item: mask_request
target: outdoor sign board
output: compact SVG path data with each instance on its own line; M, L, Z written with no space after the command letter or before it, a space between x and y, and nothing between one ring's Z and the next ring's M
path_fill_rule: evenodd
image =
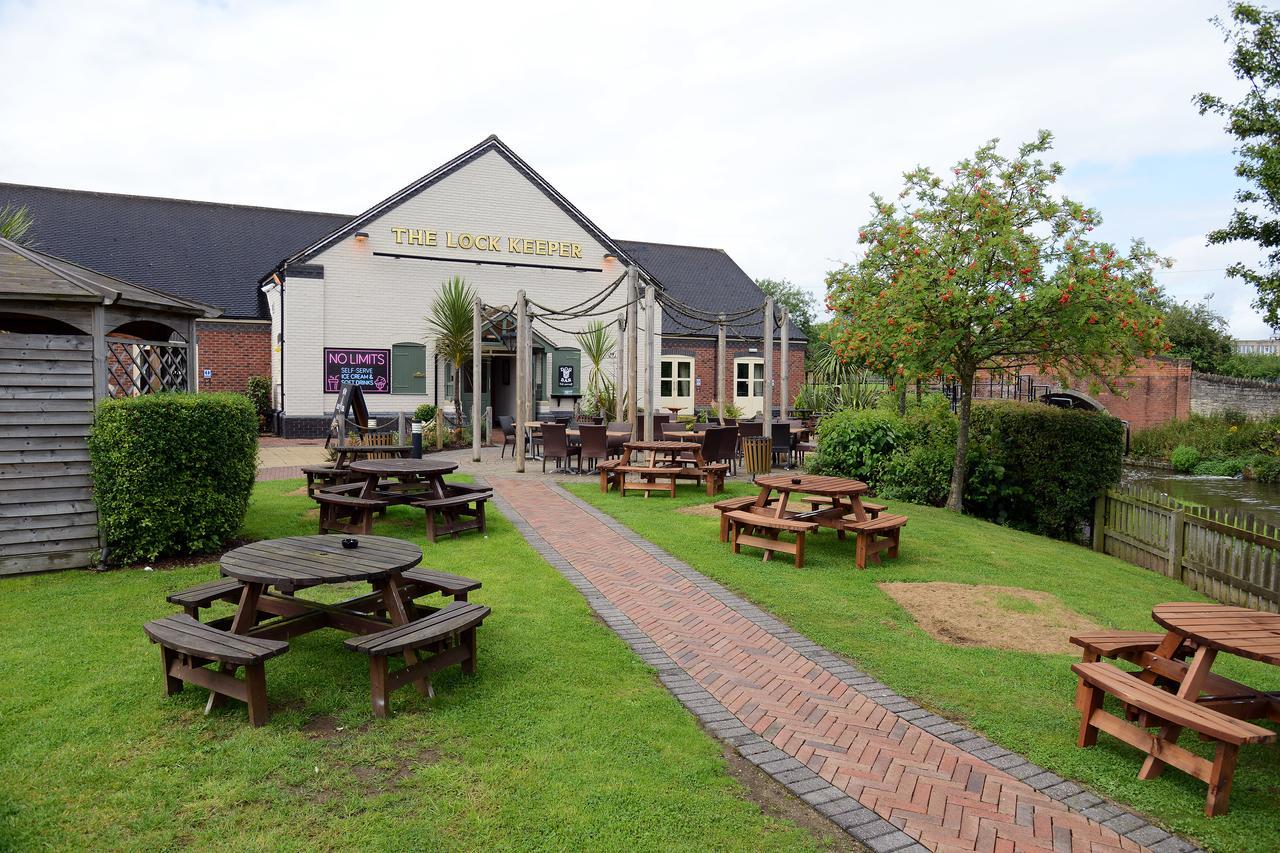
M575 371L575 366L571 364L560 364L558 367L558 386L561 388L574 388L576 384L574 375Z
M389 349L348 348L324 348L324 393L337 393L343 384L359 386L365 394L391 394L391 378L390 374L391 358Z

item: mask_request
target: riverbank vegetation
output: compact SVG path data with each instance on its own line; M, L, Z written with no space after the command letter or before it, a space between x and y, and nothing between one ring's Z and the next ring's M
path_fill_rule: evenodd
M1237 411L1211 415L1191 415L1187 420L1178 420L1136 432L1131 436L1130 453L1134 457L1167 461L1178 471L1200 475L1235 476L1244 473L1252 478L1267 482L1280 482L1280 416L1253 421Z

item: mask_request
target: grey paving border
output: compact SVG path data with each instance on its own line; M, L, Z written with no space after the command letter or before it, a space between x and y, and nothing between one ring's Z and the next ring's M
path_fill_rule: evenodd
M613 518L564 489L558 482L544 485L665 566L893 714L1001 770L1068 808L1157 853L1202 853L1199 847L1154 825L1142 817L995 744L975 732L928 711L787 626L782 621L692 568ZM556 550L496 491L495 503L532 546L578 589L601 618L658 672L660 680L711 731L859 841L879 852L926 849L894 825L809 770L805 765L748 729L629 620Z

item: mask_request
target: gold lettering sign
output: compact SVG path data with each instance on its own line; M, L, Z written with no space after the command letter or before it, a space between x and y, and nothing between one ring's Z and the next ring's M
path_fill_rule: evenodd
M483 252L492 252L577 259L583 259L582 246L577 243L506 235L505 243L501 234L476 234L468 232L454 232L445 230L443 244L444 248ZM438 231L426 229L395 226L390 228L395 245L435 247L440 245Z

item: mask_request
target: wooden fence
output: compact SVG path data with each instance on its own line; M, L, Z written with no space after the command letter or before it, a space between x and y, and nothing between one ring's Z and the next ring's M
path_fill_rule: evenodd
M93 502L86 439L93 421L93 345L90 336L0 334L0 575L91 566L99 546L96 509Z
M1109 488L1096 502L1093 535L1093 548L1177 580L1220 602L1280 613L1280 531L1243 513L1185 505L1164 495L1132 487Z

